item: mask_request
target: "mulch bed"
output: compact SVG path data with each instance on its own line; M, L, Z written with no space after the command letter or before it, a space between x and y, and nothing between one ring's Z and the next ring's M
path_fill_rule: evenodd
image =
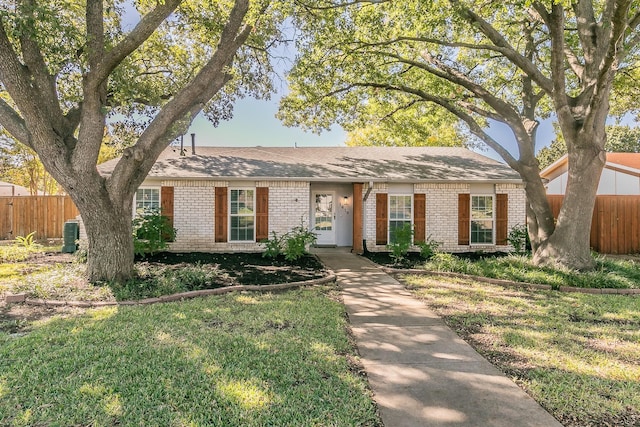
M136 263L152 266L167 267L178 270L186 266L200 265L208 269L214 268L221 272L219 283L212 283L210 288L215 288L239 285L270 285L305 281L327 277L329 273L314 255L306 255L295 261L288 261L281 257L273 259L265 258L259 253L236 253L232 254L216 253L160 253L143 259L137 259ZM70 316L84 311L85 309L65 306L57 307L33 306L22 304L7 304L4 298L0 298L0 331L14 334L29 331L31 322L58 316ZM38 253L26 260L31 266L49 266L57 264L68 264L74 261L71 254L51 253Z
M327 275L326 269L315 256L306 255L295 261L288 261L282 256L275 258L264 258L261 253L174 253L163 252L138 261L153 265L164 266L171 266L177 268L188 265L201 265L216 268L225 274L221 276L221 286L240 285L263 285L296 282L322 278Z

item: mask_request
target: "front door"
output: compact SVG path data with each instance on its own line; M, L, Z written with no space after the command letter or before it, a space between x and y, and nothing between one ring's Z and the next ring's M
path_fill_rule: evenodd
M335 224L335 215L334 206L335 194L332 192L314 192L314 213L313 217L314 225L313 230L317 236L316 245L336 245Z

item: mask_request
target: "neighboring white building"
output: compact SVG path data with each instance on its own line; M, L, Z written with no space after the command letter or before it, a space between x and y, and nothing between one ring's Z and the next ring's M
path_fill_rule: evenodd
M395 228L407 223L413 227L415 242L430 238L441 243L443 250L454 252L508 250L507 233L514 226L525 223L526 198L522 181L517 173L504 164L463 148L435 147L324 147L304 148L262 147L242 148L196 147L196 154L180 155L180 150L165 149L136 193L134 208L161 208L164 214L171 218L178 234L171 244L172 251L261 251L259 242L271 236L272 231L282 235L301 223L318 234L318 245L351 247L356 252L362 252L364 243L369 251L386 250ZM109 175L118 159L99 165L102 174Z
M640 153L606 153L606 163L602 172L597 192L597 195L640 195ZM541 171L541 176L549 181L546 185L548 195L563 195L566 189L568 173L568 160L566 155Z
M29 189L25 187L13 184L8 182L0 181L0 196L6 197L19 196L30 196L31 194Z

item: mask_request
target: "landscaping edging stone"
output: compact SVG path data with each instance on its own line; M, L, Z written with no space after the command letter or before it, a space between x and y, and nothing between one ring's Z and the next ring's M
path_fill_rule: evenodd
M425 275L430 275L455 278L470 279L481 282L505 286L525 288L540 290L553 290L552 285L539 284L535 284L524 282L519 282L502 279L489 278L481 276L477 276L458 273L432 271L420 269L400 269L385 267L379 267L385 272L392 275L408 274ZM580 288L576 287L560 286L558 292L574 293L595 294L622 295L640 295L640 289L597 288Z
M26 293L16 294L9 294L5 295L6 303L21 303L36 306L56 307L63 306L86 308L91 308L113 306L123 306L146 305L179 301L213 295L220 295L237 291L275 291L331 283L336 281L336 276L332 271L327 276L319 279L314 279L298 282L267 285L237 285L219 288L184 292L158 297L144 299L140 300L118 301L90 301L37 299L27 298Z

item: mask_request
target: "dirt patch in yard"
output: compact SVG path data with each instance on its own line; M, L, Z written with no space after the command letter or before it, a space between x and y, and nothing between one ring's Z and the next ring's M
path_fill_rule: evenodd
M261 285L286 283L310 280L324 277L327 273L324 267L315 256L307 255L295 261L287 261L284 257L270 258L263 257L261 253L235 253L231 254L219 253L170 253L164 252L144 259L138 262L153 266L160 267L164 266L173 269L178 269L187 266L202 266L209 269L216 268L220 273L219 286L244 285Z
M11 281L0 288L0 332L19 334L28 331L32 323L54 317L78 315L87 309L71 307L32 306L21 304L7 304L1 293L26 293L28 298L37 298L51 300L111 301L116 300L139 299L193 290L219 288L237 285L267 285L299 282L326 277L329 273L314 255L306 255L295 261L288 261L282 257L264 259L260 253L160 253L150 257L136 260L136 268L139 276L133 283L119 289L106 284L92 285L83 276L84 267L75 263L73 255L57 253L38 253L23 262L28 268L21 279Z

